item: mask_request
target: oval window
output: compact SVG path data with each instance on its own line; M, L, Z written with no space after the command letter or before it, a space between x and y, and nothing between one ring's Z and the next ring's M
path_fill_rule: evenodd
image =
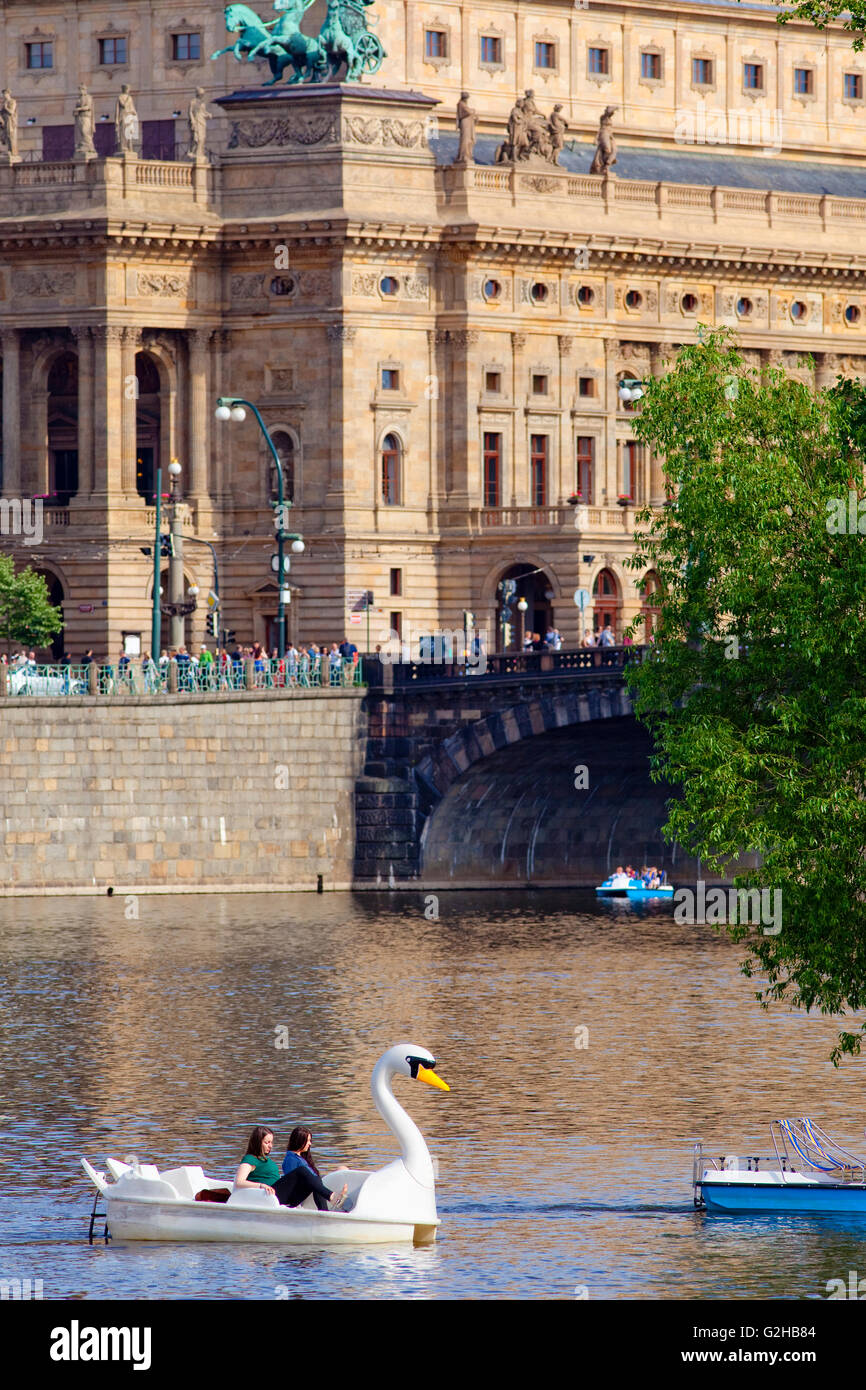
M494 301L500 299L502 292L502 287L500 282L494 279L489 279L484 282L483 291L485 300Z
M535 282L531 288L531 298L536 304L545 302L548 298L549 294L548 287L544 284L540 282Z
M577 292L577 300L580 305L586 306L593 303L595 296L595 292L590 286L582 285Z
M380 290L383 295L388 296L392 296L396 295L399 287L399 282L394 276L384 276L380 282Z
M294 293L296 286L296 282L293 276L279 276L273 278L270 285L271 293L276 296L288 296Z
M690 292L683 295L681 303L683 312L688 314L695 313L698 307L698 301L696 296Z
M753 306L752 301L747 297L742 297L737 300L736 307L737 316L743 318L751 315Z
M634 310L639 309L643 303L643 298L639 291L635 290L629 290L625 297L625 303L627 308Z
M861 317L861 309L856 305L850 304L845 307L844 315L845 319L848 324L855 324L859 322Z
M808 312L806 304L802 301L794 301L791 306L790 311L791 318L795 321L805 321Z

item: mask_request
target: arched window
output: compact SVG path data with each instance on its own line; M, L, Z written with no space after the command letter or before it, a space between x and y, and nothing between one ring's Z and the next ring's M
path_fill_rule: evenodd
M602 569L596 577L592 587L594 628L599 633L608 626L615 638L618 634L618 624L620 605L620 595L619 588L615 575L608 569Z
M401 446L399 438L390 432L383 440L381 452L381 492L382 502L386 505L401 505Z
M160 375L155 359L146 352L138 352L135 359L135 366L137 386L136 409L136 491L148 504L153 504L155 499L156 473L161 464L160 445L163 425Z
M78 490L78 364L75 354L65 353L53 361L47 380L48 472L48 491L49 505L57 507L66 506Z
M270 435L282 467L284 500L293 503L295 499L295 441L286 430L276 430ZM271 459L270 476L270 492L271 500L278 500L278 483L276 467Z

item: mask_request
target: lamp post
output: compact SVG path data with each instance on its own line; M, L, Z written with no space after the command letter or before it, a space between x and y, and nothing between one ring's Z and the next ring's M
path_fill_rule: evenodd
M170 497L169 501L170 517L171 552L169 560L169 603L172 607L170 635L170 644L173 649L178 650L184 644L185 628L185 617L175 610L183 604L184 597L182 521L180 511L180 484L181 464L174 458L169 465L168 470L170 477Z
M639 379L625 378L619 383L618 392L619 399L622 403L627 404L636 402L643 397L645 383Z
M249 408L253 413L269 448L277 472L278 488L277 512L275 522L278 562L277 566L278 582L278 653L280 658L285 657L285 604L290 601L291 592L286 582L284 559L284 544L286 540L292 541L292 551L297 554L304 553L304 540L299 534L286 532L284 525L287 504L284 497L284 481L282 464L268 431L256 406L245 398L219 397L215 413L217 420L241 422L247 417L244 407Z
M529 606L527 601L523 596L518 600L517 607L519 616L518 629L518 649L521 654L524 650L525 632L525 615Z

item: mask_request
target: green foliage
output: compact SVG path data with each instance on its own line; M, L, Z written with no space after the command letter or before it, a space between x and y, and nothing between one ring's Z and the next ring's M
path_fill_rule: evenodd
M0 555L0 637L8 643L19 642L34 646L43 646L63 627L62 611L49 602L47 585L43 577L28 567L16 573L12 559L5 555Z
M810 23L820 30L827 28L830 24L841 19L842 28L853 34L852 47L858 52L863 49L866 36L866 0L800 0L786 12L777 17L777 23L784 24L796 19Z
M648 384L634 434L663 458L672 501L659 516L643 510L632 568L657 571L662 589L654 657L629 674L638 714L654 733L653 775L682 789L670 806L666 835L721 872L744 850L761 855L761 868L736 876L735 883L783 889L781 934L752 936L747 925L727 928L736 940L748 939L744 973L764 975L756 998L834 1014L866 1008L866 740L866 533L831 534L827 518L863 477L866 395L850 380L820 394L776 369L762 375L743 360L730 333L722 330L683 350L667 375ZM832 1057L860 1053L861 1033L841 1033Z

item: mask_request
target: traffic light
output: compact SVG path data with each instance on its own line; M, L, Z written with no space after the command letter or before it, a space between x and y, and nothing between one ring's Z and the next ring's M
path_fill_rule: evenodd
M160 535L160 554L162 558L171 558L173 555L173 539L172 534L168 533Z
M219 612L215 609L208 613L206 623L207 632L211 636L218 637L219 633Z

